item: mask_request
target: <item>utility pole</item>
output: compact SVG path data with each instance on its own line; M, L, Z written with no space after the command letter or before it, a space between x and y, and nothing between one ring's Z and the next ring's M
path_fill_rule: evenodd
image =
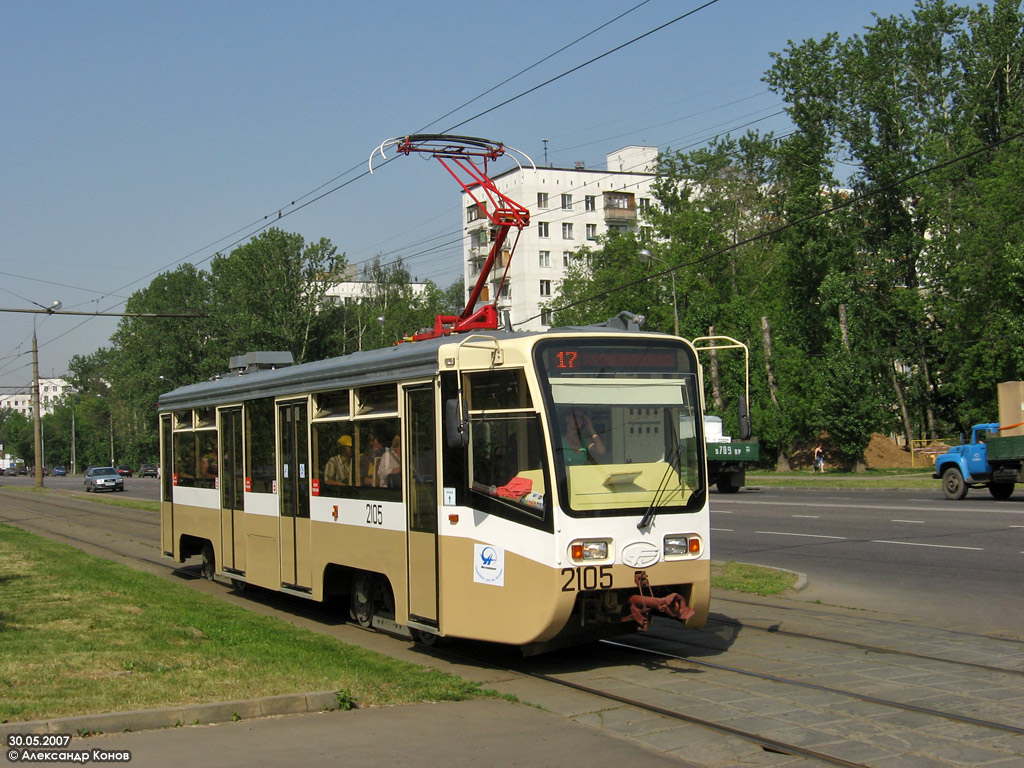
M38 356L38 349L35 317L33 316L32 356L33 370L33 381L32 398L33 404L35 471L35 486L39 488L43 487L42 442ZM49 308L36 304L48 314L52 314L63 306L60 301L54 301Z
M35 466L34 470L35 484L37 488L43 487L43 478L41 462L42 444L40 408L40 394L38 360L38 349L35 322L35 318L33 318L32 354L33 374L33 383L32 396L34 431L34 462Z

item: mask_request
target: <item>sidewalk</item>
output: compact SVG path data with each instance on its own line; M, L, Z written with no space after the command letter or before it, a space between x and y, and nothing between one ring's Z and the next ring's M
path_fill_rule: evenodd
M187 760L250 768L278 768L283 765L321 765L333 763L371 768L389 766L409 760L419 764L464 768L520 766L534 768L587 764L588 768L620 768L627 765L681 768L691 765L682 759L578 723L554 713L502 700L487 699L341 711L323 711L197 726L189 725L81 738L73 734L83 717L50 721L51 732L72 733L68 751L87 751L92 759L94 750L130 753L130 764L147 768L178 768ZM151 727L156 710L145 713L118 714L123 727ZM0 726L6 746L8 733L26 733L28 724L7 724ZM281 703L290 698L296 708L300 697L272 697ZM311 705L326 703L316 695L308 697ZM11 749L5 748L9 763Z

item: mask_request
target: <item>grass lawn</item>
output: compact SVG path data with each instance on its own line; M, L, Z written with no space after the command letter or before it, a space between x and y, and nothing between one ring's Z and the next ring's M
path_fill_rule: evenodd
M921 469L902 469L868 470L862 473L857 473L838 470L830 470L823 473L815 473L809 470L782 472L767 471L763 470L746 471L746 487L755 487L850 488L887 489L940 489L939 482L931 477L933 469L929 467Z
M0 722L4 722L230 700L297 692L334 690L355 706L396 704L428 700L460 700L493 694L475 684L428 668L396 660L228 604L219 599L26 532L0 525L0 691Z
M797 575L791 572L767 568L760 566L729 561L729 562L713 562L711 572L711 587L746 592L766 596L777 596L794 586L797 580Z

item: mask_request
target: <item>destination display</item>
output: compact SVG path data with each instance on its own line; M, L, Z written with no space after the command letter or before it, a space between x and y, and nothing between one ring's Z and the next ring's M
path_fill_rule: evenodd
M606 343L599 346L571 340L562 340L541 346L538 354L540 366L550 377L615 373L619 377L639 373L668 374L690 372L692 368L682 350L676 347L669 347L658 344L611 346Z

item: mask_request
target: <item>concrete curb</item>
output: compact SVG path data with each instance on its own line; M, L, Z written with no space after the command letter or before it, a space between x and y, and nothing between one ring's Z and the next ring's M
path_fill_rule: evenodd
M338 692L325 691L301 694L290 694L227 702L190 705L156 709L109 713L0 724L0 743L6 744L9 734L51 734L58 733L80 735L148 730L217 723L279 715L299 714L341 709L342 705Z

